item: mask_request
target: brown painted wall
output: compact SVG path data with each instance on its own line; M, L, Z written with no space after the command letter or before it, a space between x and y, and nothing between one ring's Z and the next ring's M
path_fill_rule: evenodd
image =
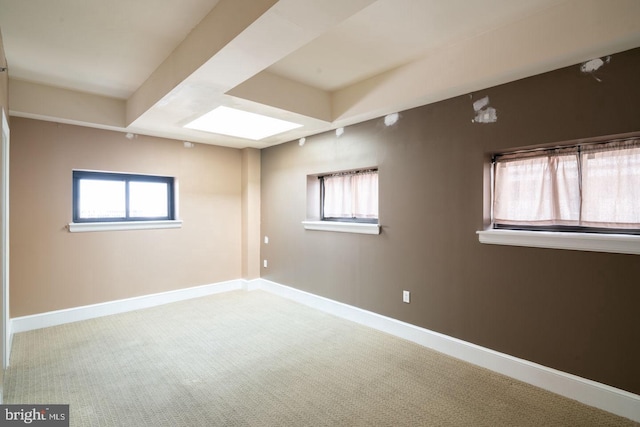
M614 55L594 76L580 72L579 65L403 112L397 125L385 128L382 118L348 127L339 139L333 132L308 138L303 148L296 141L262 150L262 234L270 237L269 245L262 244L261 256L270 262L262 277L548 366L640 394L640 322L638 306L640 299L640 256L488 245L479 244L476 232L483 227L483 171L488 152L640 130L637 102L640 98L640 49ZM381 235L375 236L305 231L300 223L306 216L306 175L373 165L379 166ZM473 123L473 101L489 95L491 106L497 109L498 122L489 124ZM401 303L402 289L411 290L411 304Z
M241 278L241 150L197 144L191 149L184 148L182 142L142 136L129 140L121 133L13 117L11 131L11 316L15 317ZM71 220L72 169L83 169L155 174L175 176L179 182L179 217L184 220L183 228L179 229L69 233L65 227Z

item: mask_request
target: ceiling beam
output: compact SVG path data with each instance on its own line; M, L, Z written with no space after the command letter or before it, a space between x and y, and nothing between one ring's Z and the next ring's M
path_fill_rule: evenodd
M125 126L125 100L113 98L103 96L14 79L9 79L10 115L22 117L114 130L123 130Z
M151 75L127 101L126 121L128 125L134 121L225 47L230 41L234 39L277 2L277 0L221 0L203 19L191 32L185 39Z
M561 68L602 56L627 50L640 45L640 0L618 0L614 2L604 2L600 0L571 0L483 34L436 50L419 60L334 92L332 96L332 106L334 126L342 126L381 116L389 113L443 100L493 86Z
M227 95L244 99L303 115L327 122L332 122L331 101L330 93L317 88L300 83L266 71L263 71L230 90Z
M173 54L127 102L127 124L133 129L159 129L167 135L179 134L191 141L222 145L229 144L229 137L183 128L188 123L221 105L244 109L248 111L298 123L310 131L316 131L326 125L331 115L329 96L323 91L270 74L260 74L267 68L376 1L375 0L280 0L270 8L243 29L238 26L233 27L237 34L223 46L215 49L212 55L187 76L168 75L166 63L172 63ZM268 138L256 143L259 149L267 143L283 142L273 138ZM219 6L228 7L226 0L222 0L209 16L217 14ZM181 51L184 46L193 43L191 34L176 51ZM270 89L259 88L258 82L275 85ZM198 27L210 25L208 16ZM257 75L261 76L252 82L244 84ZM241 140L233 140L233 144L242 144ZM273 89L281 89L280 93L273 93ZM152 84L156 78L161 84Z

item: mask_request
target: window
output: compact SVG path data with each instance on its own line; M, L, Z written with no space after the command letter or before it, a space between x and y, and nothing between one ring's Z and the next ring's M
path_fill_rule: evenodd
M175 213L174 178L170 177L116 173L81 171L73 171L73 223L153 221L175 220Z
M378 169L365 169L346 172L307 176L307 219L301 222L306 230L337 232L376 235L380 234L381 228L378 218Z
M321 220L330 221L378 223L378 170L365 170L332 174L319 177L321 184Z
M630 234L640 234L640 139L623 140L498 155L494 158L493 172L494 180L493 213L492 217L494 228L548 231Z

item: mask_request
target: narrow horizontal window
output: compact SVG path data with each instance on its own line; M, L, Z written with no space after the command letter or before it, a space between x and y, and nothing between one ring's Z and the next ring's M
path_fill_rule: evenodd
M545 150L538 150L499 155L495 156L493 167L493 189L492 220L495 228L573 232L608 233L640 234L640 139L621 140Z
M319 177L321 184L321 220L328 221L378 223L378 170L365 170L327 175Z
M151 221L175 220L175 210L174 177L86 171L73 171L73 223L79 223Z

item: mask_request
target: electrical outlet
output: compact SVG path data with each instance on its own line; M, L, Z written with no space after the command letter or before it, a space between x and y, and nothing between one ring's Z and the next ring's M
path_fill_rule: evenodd
M410 291L404 290L403 291L403 302L406 303L410 303Z
M268 267L268 263L266 259L263 261L263 267L266 268Z
M269 238L268 236L264 236L264 243L267 244L269 243Z

